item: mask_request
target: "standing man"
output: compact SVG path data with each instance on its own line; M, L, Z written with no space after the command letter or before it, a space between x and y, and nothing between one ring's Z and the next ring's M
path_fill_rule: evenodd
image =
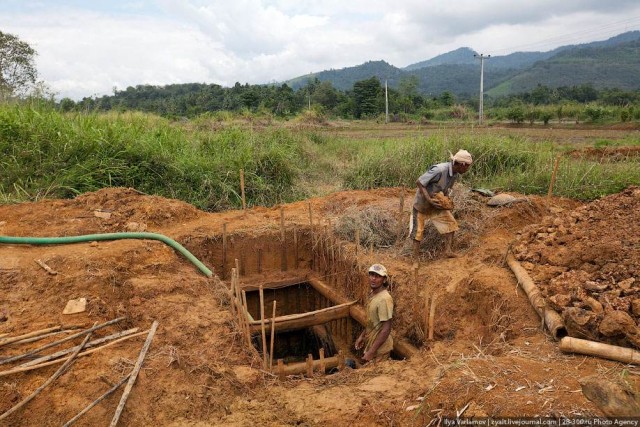
M360 351L364 346L364 354L362 358L363 362L368 362L372 360L383 360L388 358L393 347L393 340L390 334L391 330L393 313L393 300L387 289L388 283L388 276L386 268L380 264L374 264L369 268L368 273L370 288L370 292L366 309L367 315L367 325L355 342L355 349Z
M421 242L424 236L424 228L427 220L431 220L439 233L443 235L445 246L445 256L453 258L458 256L452 251L454 232L459 229L458 225L451 212L452 206L444 206L439 192L448 197L451 189L460 175L468 171L473 161L471 155L468 151L461 149L456 154L451 156L451 161L431 166L416 182L417 188L413 206L410 230L410 236L413 240L413 249L414 257L418 258Z

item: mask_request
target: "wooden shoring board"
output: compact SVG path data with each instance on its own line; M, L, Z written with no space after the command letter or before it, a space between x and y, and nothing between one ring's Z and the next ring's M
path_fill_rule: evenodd
M326 323L333 320L350 317L350 307L357 302L353 301L344 304L304 313L275 317L275 327L278 332L297 330ZM261 322L255 321L250 323L251 332L254 333L261 331ZM271 322L265 324L266 328L269 332L271 328Z

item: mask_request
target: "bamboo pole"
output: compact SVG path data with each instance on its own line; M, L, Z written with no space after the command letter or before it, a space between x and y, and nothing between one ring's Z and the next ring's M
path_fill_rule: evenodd
M0 416L0 421L4 419L24 406L34 398L45 388L66 371L74 362L80 352L89 340L93 332L90 330L80 346L76 350L54 374L39 387L30 395L1 415ZM97 322L95 322L94 327L96 326Z
M278 371L278 376L280 380L284 380L285 378L284 363L282 359L278 359L277 363Z
M273 354L274 350L275 330L276 307L277 302L274 298L273 304L273 308L271 321L270 340L270 351L269 370L271 371L273 368Z
M310 266L312 270L316 267L316 263L315 258L316 252L314 236L314 228L312 210L311 204L310 202L308 203L309 219L310 232L311 252L311 266Z
M311 378L313 377L313 373L314 361L312 354L308 354L308 356L306 360L306 373L307 377Z
M430 295L427 293L425 296L424 303L423 318L424 330L423 328L424 336L425 341L428 337L429 325L430 299Z
M553 188L556 178L556 173L558 168L559 162L561 156L557 155L555 160L549 187L547 197L547 202L549 202L553 192Z
M397 218L398 224L398 226L396 242L397 243L401 240L402 232L404 226L403 224L404 202L404 187L402 187L400 191L399 203L398 220Z
M513 256L512 254L507 254L507 263L516 277L519 285L521 285L533 307L540 317L543 322L556 340L560 339L567 335L567 331L559 314L554 310L546 305L544 298L535 284L527 272Z
M226 269L228 244L227 240L227 223L223 223L222 228L223 237L222 252L222 267L221 271L222 279L226 279Z
M287 375L305 374L308 368L307 361L294 363L286 364L283 363L282 359L278 359L278 375L281 380L284 380ZM335 368L340 366L340 356L324 357L325 370ZM313 360L312 358L313 370L318 371L320 370L320 360ZM342 369L344 369L344 356L343 359Z
M153 338L158 327L158 321L154 321L150 329L146 340L141 350L138 358L130 376L115 413L109 427L116 427L127 400L135 382Z
M39 336L53 332L60 331L62 327L60 324L56 326L39 330L24 334L13 337L0 340L0 347L7 345L26 339Z
M74 329L69 329L52 332L42 335L30 338L22 339L11 344L16 345L21 345L41 340L45 338L50 337L55 335L66 334L70 333L74 330L79 328L72 328Z
M280 230L281 252L281 271L287 271L287 251L285 235L285 225L284 208L282 205L280 208Z
M244 170L240 169L240 177L241 195L243 214L244 215L246 215L246 209L245 190Z
M297 269L299 268L299 251L298 244L297 227L294 226L293 229L294 252L294 268Z
M319 351L319 358L320 372L324 374L326 369L325 356L324 352L324 348L320 348Z
M247 307L246 294L246 293L243 289L242 293L243 309L243 322L245 334L245 339L246 337L248 348L252 348L253 344L252 344L250 328L249 328L247 316L246 316L245 312L248 313Z
M74 351L77 349L77 346L62 350L55 353L38 358L22 364L17 367L24 367L36 365L61 357ZM138 328L133 328L118 333L112 334L108 336L98 339L92 341L86 344L84 348L90 348L98 346L100 344L116 339L133 334L138 332Z
M629 364L640 364L640 352L629 348L591 341L566 336L561 339L559 346L560 350L564 352L569 352L583 354L617 361Z
M261 333L262 337L263 361L263 369L267 369L268 366L267 361L267 354L266 331L265 325L264 304L264 293L263 288L264 287L260 286L259 291L260 311Z
M110 389L102 395L87 406L75 416L64 424L63 427L69 427L74 423L81 417L95 406L114 392L121 386L130 378L131 374L129 373Z
M429 313L429 321L428 338L430 341L433 340L434 332L434 321L437 302L437 297L436 299L435 294L431 299L431 301Z
M0 371L0 377L6 376L11 374L29 371L49 366L60 363L64 361L64 359L56 359L47 362L36 365L25 367L20 368L20 367L5 371ZM142 335L146 334L149 330L130 335L124 337L99 347L79 353L77 357L83 357L93 353L99 351L123 341Z
M92 332L118 322L125 319L125 317L121 317L101 324L80 332L40 347L23 354L10 357L6 359L0 361L0 365L23 359L24 358L38 353L44 350L66 342L75 338Z

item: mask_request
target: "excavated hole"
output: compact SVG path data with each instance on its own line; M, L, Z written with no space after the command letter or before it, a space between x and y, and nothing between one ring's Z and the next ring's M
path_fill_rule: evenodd
M320 349L324 349L324 357L337 356L339 349L348 354L350 345L353 341L353 331L360 326L350 317L345 317L317 325L279 332L276 325L273 353L274 360L281 359L286 363L299 362L304 361L310 353L315 360L320 358ZM273 311L273 302L276 301L276 317L308 313L336 306L333 302L324 297L308 283L301 283L277 289L264 289L264 313L266 325L270 324ZM246 293L249 313L254 320L260 320L261 316L259 291L250 291ZM262 353L262 334L253 335L252 343L257 350ZM270 349L271 336L270 329L266 327L266 336L267 348Z

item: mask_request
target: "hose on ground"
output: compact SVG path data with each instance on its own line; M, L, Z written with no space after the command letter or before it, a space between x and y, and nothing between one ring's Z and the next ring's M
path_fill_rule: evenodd
M53 245L58 244L66 244L86 242L125 239L135 239L158 240L163 242L171 247L183 255L208 277L212 276L213 272L185 248L177 242L168 237L161 234L145 232L121 232L117 233L92 234L77 236L53 237L20 237L0 236L0 243L9 244Z

